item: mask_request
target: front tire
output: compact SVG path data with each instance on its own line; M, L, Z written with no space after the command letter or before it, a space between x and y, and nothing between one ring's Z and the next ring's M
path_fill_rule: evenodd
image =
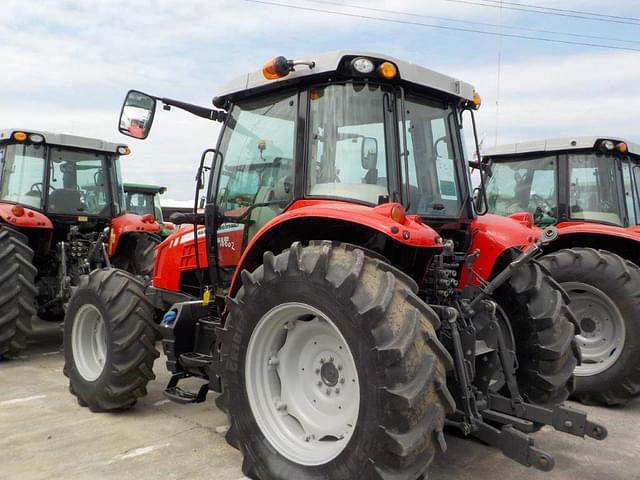
M33 263L34 251L29 247L27 237L18 231L3 225L0 229L0 358L6 355L13 356L20 353L26 346L27 338L31 330L31 318L36 312L36 302L37 290L35 286L35 279L37 270Z
M223 393L218 399L218 406L228 414L230 425L226 440L244 453L243 471L248 477L265 480L301 478L316 479L417 479L426 474L435 453L436 445L444 446L443 428L445 415L454 411L454 402L446 387L446 371L453 361L435 335L439 320L436 314L415 295L417 288L414 282L396 269L356 248L323 241L303 247L298 243L277 256L265 252L263 265L251 273L242 271L242 286L235 298L229 300L229 314L221 335Z
M577 340L582 352L582 364L576 368L576 397L584 402L611 405L623 405L640 393L640 318L640 296L638 292L640 285L640 268L635 264L607 251L584 248L573 248L554 252L544 257L541 261L566 290L571 300L571 307L576 315L580 330Z
M558 284L548 273L534 261L518 269L508 282L496 291L495 299L505 313L513 331L518 369L516 375L519 389L525 398L534 403L551 405L563 402L570 396L574 389L574 370L579 360L579 352L574 339L576 328L571 311L567 305L568 299Z
M104 268L91 273L86 283L75 290L69 302L64 323L65 366L64 371L69 378L69 390L76 396L80 405L89 407L94 412L130 409L138 399L146 394L146 384L155 378L152 368L154 361L159 355L155 347L155 330L153 305L145 297L143 284L133 276L121 270L110 268Z

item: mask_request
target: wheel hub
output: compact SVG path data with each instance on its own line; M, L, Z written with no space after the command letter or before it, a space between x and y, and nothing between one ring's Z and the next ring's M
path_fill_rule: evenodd
M310 305L292 302L279 305L268 312L260 319L252 335L247 348L245 370L245 381L250 406L259 427L272 446L282 455L299 464L308 465L324 464L336 457L348 444L357 423L360 399L358 374L350 348L337 326L323 313Z
M94 381L99 378L105 368L107 353L107 347L106 328L104 319L99 309L93 305L89 304L84 304L77 312L74 318L72 332L72 352L77 371L86 381Z
M577 319L581 331L576 337L582 353L582 364L576 367L575 374L579 376L592 376L603 372L613 366L622 353L626 337L626 330L624 320L620 311L611 298L603 291L591 285L580 282L567 282L562 285L571 298L571 307Z

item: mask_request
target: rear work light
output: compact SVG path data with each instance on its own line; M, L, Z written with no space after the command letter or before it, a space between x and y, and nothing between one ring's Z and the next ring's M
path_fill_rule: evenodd
M352 68L357 72L361 74L368 74L374 71L375 65L370 59L362 57L358 57L353 59L351 63Z
M125 145L121 146L118 146L117 149L117 153L120 155L127 155L131 153L131 151L129 147Z
M36 143L41 143L44 141L44 137L42 135L38 134L30 134L29 137L28 137L31 142Z

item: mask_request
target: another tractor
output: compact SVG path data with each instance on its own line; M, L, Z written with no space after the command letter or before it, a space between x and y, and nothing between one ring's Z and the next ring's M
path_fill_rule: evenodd
M471 85L439 73L382 55L338 51L297 62L281 57L226 86L211 109L131 91L124 102L120 130L139 139L147 137L158 101L224 124L216 147L203 154L197 178L196 199L209 171L205 213L182 214L175 220L186 224L159 246L152 287L147 288L119 269L97 269L71 299L65 323L66 372L79 403L97 412L130 408L144 392L157 354L153 347L155 310L167 310L160 326L171 379L165 395L178 403L202 403L210 390L221 393L216 404L229 415L228 442L244 454L243 473L254 479L415 479L424 477L437 450L445 450L444 425L497 447L519 463L549 471L555 463L551 455L535 447L528 434L546 423L565 433L603 439L607 429L589 421L584 413L559 405L571 393L578 351L573 342L575 327L561 287L530 258L556 234L495 215L478 216L471 198L461 133L463 112L471 112L481 104ZM93 344L72 334L87 325L87 308L109 334ZM180 381L191 376L205 380L197 393L181 389ZM87 362L93 352L106 352L104 364Z
M133 213L139 215L151 214L160 225L160 229L159 233L162 238L165 238L174 231L174 225L170 222L165 222L161 205L160 195L165 193L167 188L162 186L143 184L125 183L124 185L126 212Z
M45 320L60 321L64 315L64 306L83 275L98 267L114 265L141 276L151 276L154 259L154 250L159 241L157 234L160 228L151 215L126 214L118 158L129 153L128 146L89 138L38 131L10 129L0 131L0 267L3 288L0 297L0 356L14 355L24 348L34 313ZM86 331L87 339L96 332Z
M640 146L624 140L610 137L578 137L546 140L495 147L486 152L483 159L491 178L486 189L489 212L516 218L528 225L535 224L542 227L555 225L560 233L558 239L544 247L544 255L540 261L563 286L571 298L571 307L578 320L580 332L577 338L582 352L582 364L576 368L576 396L584 401L613 405L624 404L640 393L640 253L640 203L638 193L640 158Z

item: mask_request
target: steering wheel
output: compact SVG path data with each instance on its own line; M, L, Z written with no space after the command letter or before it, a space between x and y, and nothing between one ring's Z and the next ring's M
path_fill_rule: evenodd
M535 224L538 225L542 224L545 217L553 217L551 207L544 198L537 194L532 194L530 198L536 203L536 207L533 214Z
M30 190L30 191L34 191L40 193L42 193L44 187L44 183L42 182L36 182L31 185ZM50 191L54 191L55 189L53 186L49 185L49 187Z

